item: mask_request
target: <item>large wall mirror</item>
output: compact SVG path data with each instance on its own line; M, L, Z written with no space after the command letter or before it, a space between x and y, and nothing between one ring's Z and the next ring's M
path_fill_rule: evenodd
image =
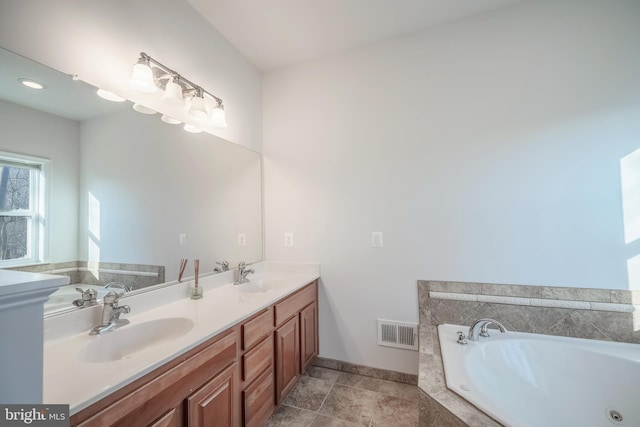
M18 161L14 166L5 163L4 168L20 169L22 160L26 166L42 165L43 187L46 191L36 217L24 221L36 221L39 225L24 234L40 234L42 261L20 269L70 275L73 282L103 287L107 282L123 282L134 289L152 289L155 284L176 281L181 257L191 261L185 276L192 275L193 259L200 258L200 272L205 273L214 269L219 261L228 260L232 267L240 261L254 262L262 259L261 156L255 152L206 133L194 134L185 132L182 126L165 124L158 115L146 115L133 111L131 102L113 103L98 97L94 87L8 51L0 48L0 155L5 159ZM4 236L16 231L15 221L16 209L5 203L0 211ZM24 87L18 81L22 78L37 80L45 85L45 89L35 90ZM17 257L17 263L23 255L3 251L5 258Z

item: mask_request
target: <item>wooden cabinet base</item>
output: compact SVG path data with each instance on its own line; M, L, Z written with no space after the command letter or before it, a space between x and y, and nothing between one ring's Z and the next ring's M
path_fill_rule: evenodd
M243 393L243 398L244 406L243 410L244 416L244 425L247 427L254 427L262 426L272 413L275 407L275 388L273 371L270 367L254 381Z
M238 386L238 371L236 364L228 368L206 384L187 399L189 427L230 427L238 425L238 402L236 397Z

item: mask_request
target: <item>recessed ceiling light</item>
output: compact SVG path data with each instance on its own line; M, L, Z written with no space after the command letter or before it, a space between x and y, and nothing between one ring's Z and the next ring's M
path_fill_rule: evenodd
M40 90L45 88L46 86L43 84L34 80L23 78L18 79L18 81L23 85L32 89L35 89Z

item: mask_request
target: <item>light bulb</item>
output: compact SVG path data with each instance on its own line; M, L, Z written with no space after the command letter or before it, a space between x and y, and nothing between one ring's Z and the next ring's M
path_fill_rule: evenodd
M156 113L158 112L148 107L144 106L140 104L134 103L133 107L132 108L139 113L151 115Z
M166 123L169 124L179 124L182 122L169 116L163 114L161 117L161 120Z
M97 91L97 95L106 100L114 102L124 102L126 99L115 94L109 91L107 91L103 89L98 89Z
M185 124L184 129L186 131L192 133L199 133L203 131L199 128L195 126L189 124Z
M153 72L150 66L148 59L141 57L133 67L132 75L130 81L130 86L138 91L148 93L154 93L157 89L154 80Z
M188 112L193 118L198 119L206 119L207 115L204 98L201 96L195 95L192 100Z
M213 109L211 117L211 121L212 125L217 127L224 128L228 127L226 120L226 116L223 105L219 102L218 105Z
M164 100L171 104L180 106L184 104L182 88L177 82L173 81L169 81L166 85L165 92L163 96L163 100Z

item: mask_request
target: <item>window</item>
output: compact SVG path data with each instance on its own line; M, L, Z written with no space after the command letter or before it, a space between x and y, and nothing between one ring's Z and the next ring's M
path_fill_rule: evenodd
M0 267L40 262L44 261L44 206L45 196L44 173L46 161L27 157L0 153Z

